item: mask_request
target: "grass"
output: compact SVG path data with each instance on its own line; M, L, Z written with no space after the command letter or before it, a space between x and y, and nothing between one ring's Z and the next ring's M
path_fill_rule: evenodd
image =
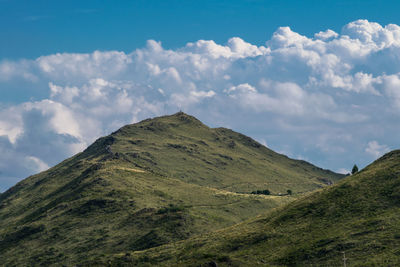
M184 241L132 253L129 257L119 255L109 256L113 264L127 263L142 266L154 265L161 266L201 266L214 262L221 266L343 266L343 252L347 253L347 266L397 266L400 262L400 150L387 154L357 174L350 176L333 186L315 192L265 214L233 226L201 236L196 236Z
M248 137L224 128L211 129L196 119L183 113L161 117L126 126L106 137L101 138L83 152L42 173L27 178L0 196L0 261L7 266L34 265L73 265L86 262L103 264L108 256L123 252L135 255L136 251L149 249L194 237L198 238L213 231L217 234L223 229L244 221L261 213L265 213L292 201L308 192L325 186L325 181L336 181L343 176L316 167L303 161L293 160L272 151ZM251 191L270 189L272 195L255 195ZM289 188L294 194L278 196L279 193L285 193ZM144 258L153 260L153 255L144 254ZM169 258L160 251L160 257Z

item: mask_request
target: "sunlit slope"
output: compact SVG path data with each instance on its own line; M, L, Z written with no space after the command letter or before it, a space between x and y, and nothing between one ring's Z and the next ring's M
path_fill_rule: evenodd
M248 137L225 128L209 128L193 117L182 113L143 121L141 123L125 126L103 141L110 143L110 151L115 153L140 167L155 173L176 178L189 183L214 187L236 192L249 192L260 189L268 189L274 193L286 193L287 189L291 189L294 193L308 191L318 188L342 178L343 176L317 167L304 161L290 159L283 155L276 153Z
M318 168L308 163L289 159L262 146L250 138L226 129L211 129L194 118L183 113L161 117L126 126L106 137L101 138L83 152L42 173L27 178L0 196L0 261L8 266L37 264L50 265L66 264L71 265L94 259L99 260L110 254L147 249L227 227L289 202L298 197L300 192L309 191L322 186L328 181L334 181L342 176ZM271 196L248 194L253 190L271 189ZM277 194L286 192L288 188L295 193L291 196Z
M196 266L203 264L216 263L221 266L342 266L345 252L347 266L398 266L400 262L400 149L387 154L357 174L344 179L336 185L318 191L295 201L266 215L262 215L240 224L196 238L139 252L113 256L113 263L125 263L143 266L149 265Z

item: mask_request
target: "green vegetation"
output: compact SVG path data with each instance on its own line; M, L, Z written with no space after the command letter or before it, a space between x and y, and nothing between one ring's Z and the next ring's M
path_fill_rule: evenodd
M349 176L333 186L322 189L274 210L265 215L258 216L247 221L207 235L193 237L184 241L133 253L129 256L114 255L109 258L114 265L123 263L141 266L207 266L212 263L224 266L343 266L343 252L345 252L348 266L397 266L400 261L400 149L387 154L355 175Z
M258 194L269 195L271 194L269 190L267 189L263 190L252 191L251 194Z
M272 151L250 138L225 128L209 128L196 119L183 113L170 116L161 117L126 126L106 137L100 138L83 152L42 173L29 177L0 195L0 261L7 266L46 265L73 265L86 262L104 264L107 257L122 252L135 256L134 251L144 250L193 237L199 238L206 233L228 227L288 203L302 195L288 196L276 196L280 192L284 192L289 187L298 192L306 193L325 186L343 176L318 168L304 161L293 160ZM278 193L274 195L239 193L266 189ZM144 253L141 262L161 260Z
M354 174L358 172L358 166L356 165L354 165L352 169L352 174Z

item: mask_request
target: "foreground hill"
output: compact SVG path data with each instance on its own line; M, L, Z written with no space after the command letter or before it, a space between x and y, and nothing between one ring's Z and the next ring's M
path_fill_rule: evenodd
M360 172L345 179L335 185L292 202L286 206L275 210L267 215L260 216L240 224L209 234L184 241L155 248L144 251L113 256L113 263L125 263L138 265L201 266L264 266L343 266L343 252L345 253L347 266L399 266L400 262L400 149L387 154Z
M109 136L100 138L83 152L46 171L23 180L0 196L0 261L7 266L40 264L45 265L73 264L94 260L101 260L107 255L124 251L137 251L184 239L232 225L291 201L300 195L336 181L343 176L316 167L304 161L293 160L272 151L246 136L224 128L211 129L195 118L183 113L178 114L151 119L123 127ZM262 191L267 189L271 191L271 195L249 194L254 191ZM290 189L294 195L284 194Z

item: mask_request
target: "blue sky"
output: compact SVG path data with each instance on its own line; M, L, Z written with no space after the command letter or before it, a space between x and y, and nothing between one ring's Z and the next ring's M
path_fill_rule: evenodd
M398 12L400 5L399 1L381 1L363 0L357 1L327 0L308 0L304 1L282 0L267 1L255 0L218 0L213 1L177 0L96 1L72 1L37 0L33 1L9 0L0 0L0 58L35 58L39 56L61 52L91 52L95 50L116 50L130 52L136 48L143 47L148 39L161 40L165 48L176 48L200 39L212 40L221 44L231 37L238 36L250 43L262 45L279 26L289 26L295 31L308 36L328 28L338 32L348 22L363 18L383 24L400 23Z
M224 126L248 135L276 151L339 172L348 172L356 162L361 168L390 150L400 148L396 135L400 130L400 18L398 14L400 3L396 1L120 1L0 1L0 192L5 190L27 176L44 170L82 150L99 137L111 133L123 125L151 117L174 113L181 110L193 115L212 127Z

